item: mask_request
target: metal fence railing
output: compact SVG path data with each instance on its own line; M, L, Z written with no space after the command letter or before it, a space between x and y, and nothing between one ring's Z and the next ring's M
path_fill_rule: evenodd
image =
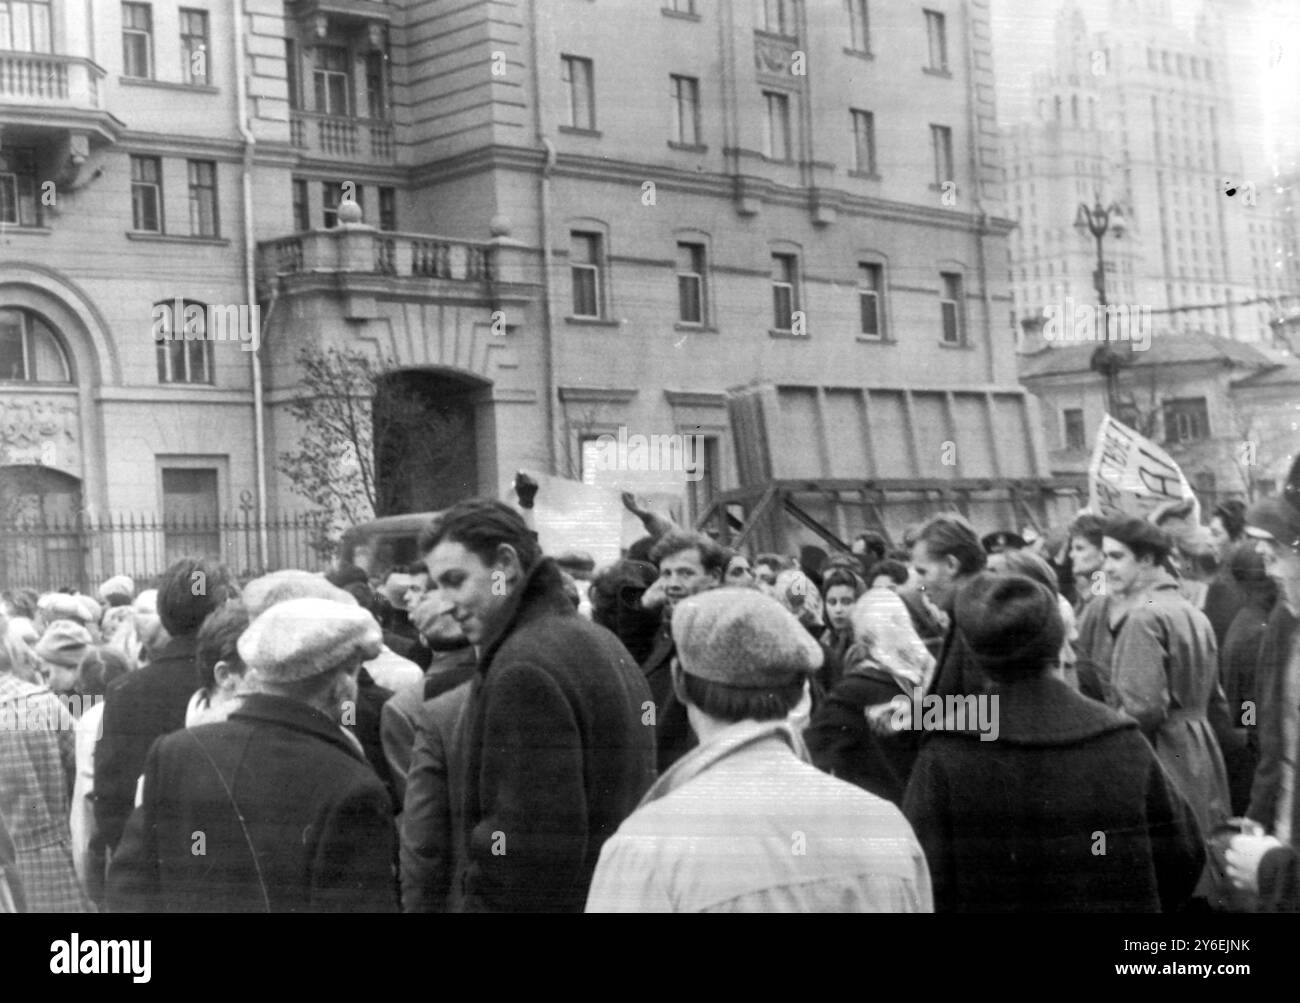
M143 589L180 556L202 556L222 561L244 580L265 572L290 568L318 571L327 569L330 560L320 551L323 517L317 513L288 513L270 517L263 523L246 513L206 517L165 518L157 515L127 515L26 518L0 523L0 588L30 587L42 590L74 587L87 592L112 575L127 574ZM263 527L266 535L266 555L258 555Z

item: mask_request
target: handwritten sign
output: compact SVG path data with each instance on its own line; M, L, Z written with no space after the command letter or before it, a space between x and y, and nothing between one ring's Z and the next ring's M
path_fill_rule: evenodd
M1089 508L1102 517L1133 516L1144 518L1159 505L1195 497L1182 471L1166 452L1145 436L1105 415L1098 432L1097 441L1089 466Z

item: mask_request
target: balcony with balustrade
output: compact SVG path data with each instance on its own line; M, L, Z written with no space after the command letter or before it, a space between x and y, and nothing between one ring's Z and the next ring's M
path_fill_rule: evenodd
M94 142L116 142L125 126L105 108L103 81L106 73L105 69L86 57L34 52L0 51L0 126L4 127L6 143L53 139L59 133L72 132L89 135Z
M291 144L307 158L327 160L346 160L349 164L371 166L389 166L395 163L396 149L393 124L386 121L339 116L294 110L290 117Z
M340 225L334 228L308 231L261 242L258 246L257 273L261 299L276 293L291 296L327 293L350 299L349 310L364 308L365 299L431 299L489 304L504 300L531 300L540 277L535 253L503 234L489 241L470 241L434 235L381 231L359 222L348 222L347 203L340 207Z

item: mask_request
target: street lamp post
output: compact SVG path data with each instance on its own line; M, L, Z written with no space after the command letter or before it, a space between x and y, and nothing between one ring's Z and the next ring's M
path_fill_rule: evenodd
M1090 363L1092 369L1104 375L1106 379L1108 412L1113 416L1118 415L1118 373L1125 363L1124 355L1112 347L1108 338L1109 324L1105 283L1103 238L1109 231L1117 240L1124 235L1126 227L1123 211L1117 202L1103 208L1099 198L1091 208L1085 202L1079 204L1074 226L1081 232L1091 233L1096 243L1097 266L1094 275L1094 285L1097 292L1100 309L1100 326L1099 339L1101 343L1092 356Z

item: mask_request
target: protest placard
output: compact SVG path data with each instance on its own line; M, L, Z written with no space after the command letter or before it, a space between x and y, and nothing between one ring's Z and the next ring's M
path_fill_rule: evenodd
M1100 425L1088 472L1090 510L1103 517L1134 516L1145 518L1159 505L1196 497L1180 468L1167 453L1147 437L1106 415Z

